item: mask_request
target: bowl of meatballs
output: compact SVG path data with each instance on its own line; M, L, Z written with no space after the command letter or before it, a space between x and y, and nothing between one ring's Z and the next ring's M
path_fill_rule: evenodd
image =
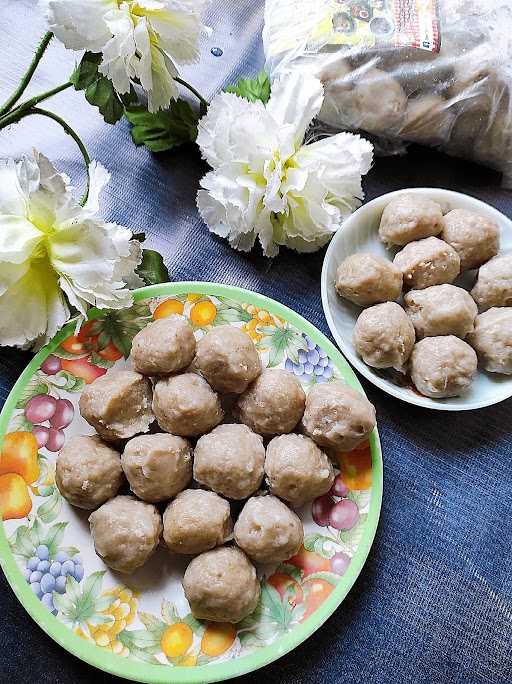
M137 290L132 311L94 313L78 332L68 328L37 356L21 378L4 410L2 460L14 464L35 449L28 503L20 509L21 491L13 492L11 506L2 511L7 550L1 562L26 607L52 636L89 662L121 675L149 682L167 675L176 680L205 682L242 674L286 653L312 633L340 604L361 570L375 534L382 496L382 467L375 412L343 357L313 326L282 305L252 292L213 284L176 283ZM12 474L0 476L18 482L29 473L18 464ZM173 674L162 675L162 666L173 666Z
M494 208L470 196L442 189L420 188L393 192L371 201L356 211L335 236L327 250L322 273L322 303L331 332L345 356L358 371L375 385L392 395L413 404L438 410L467 410L489 406L512 396L512 222Z

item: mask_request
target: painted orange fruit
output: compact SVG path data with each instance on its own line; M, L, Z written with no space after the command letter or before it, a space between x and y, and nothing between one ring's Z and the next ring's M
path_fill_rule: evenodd
M22 477L26 484L31 484L37 480L40 474L40 470L38 462L38 444L36 438L31 432L23 431L17 431L5 435L2 446L0 460L0 474L15 473Z
M176 658L184 655L193 643L193 633L190 627L184 623L176 623L166 628L166 629L162 635L160 644L161 644L162 651L168 658Z
M30 512L32 507L32 503L26 482L19 474L13 473L0 475L0 513L3 520L16 519L21 519L27 516Z
M372 466L371 451L369 442L365 442L364 444L349 452L337 454L337 458L341 471L340 476L343 482L352 490L364 490L369 489L372 485Z
M180 301L176 299L168 299L161 302L156 308L153 313L153 317L155 320L167 317L173 314L178 314L182 315L184 310L184 304Z
M334 586L325 580L321 579L314 579L304 582L306 610L301 621L305 620L326 600L333 590Z
M99 367L93 364L85 357L78 359L61 359L62 369L68 372L74 376L83 379L86 384L90 384L97 378L103 375L107 372L107 369Z
M312 551L308 551L302 547L297 554L286 562L304 571L303 572L305 577L316 572L330 571L330 564L329 560Z
M217 314L217 310L214 304L210 300L206 300L195 303L190 312L190 319L195 326L202 327L209 325L213 322Z
M204 633L201 642L201 649L202 653L210 657L218 657L227 651L232 645L236 638L236 629L231 623L210 623Z

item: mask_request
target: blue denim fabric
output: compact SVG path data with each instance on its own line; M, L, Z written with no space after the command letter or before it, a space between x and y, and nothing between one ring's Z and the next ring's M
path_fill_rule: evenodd
M511 401L472 413L446 414L418 409L391 398L364 382L365 388L377 408L385 465L385 489L380 525L368 562L345 602L315 635L284 659L242 679L246 682L327 684L433 684L503 684L512 682L512 483ZM271 263L259 254L238 254L206 231L195 208L195 191L206 168L195 147L157 156L132 146L127 125L106 126L78 92L66 91L48 105L69 120L86 141L92 157L102 162L113 174L103 200L104 217L146 233L152 246L164 254L173 280L218 280L264 293L292 307L328 334L320 300L320 275L323 253L301 256L285 251ZM2 575L0 579L0 682L70 684L113 682L114 678L92 669L64 651L36 626L18 603ZM186 75L207 97L239 75L255 73L263 63L260 37L263 0L214 0L210 18L213 34L205 43L202 65L186 69ZM368 199L400 187L433 185L465 191L512 215L512 195L499 189L497 177L488 171L417 148L404 158L378 159L365 184ZM0 0L0 100L4 100L16 84L45 26L33 0ZM0 135L0 155L19 156L35 145L78 183L85 175L74 143L52 123L34 118ZM39 92L66 80L75 58L56 43L51 45L29 92ZM0 352L0 405L31 355L2 348ZM222 47L223 57L213 57L211 47Z

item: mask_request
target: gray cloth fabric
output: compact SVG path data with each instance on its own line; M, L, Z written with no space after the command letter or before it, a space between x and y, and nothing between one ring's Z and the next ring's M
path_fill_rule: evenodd
M510 456L511 401L473 413L446 414L409 407L364 383L371 400L376 404L385 460L385 490L379 530L365 569L344 603L317 633L287 657L243 679L246 683L264 680L275 684L328 683L503 684L512 681L512 462ZM150 246L164 253L173 280L208 280L235 284L269 295L300 312L324 332L328 333L320 301L320 275L323 253L304 256L285 251L271 263L257 251L250 255L237 254L222 241L210 235L199 218L195 205L196 188L206 168L194 146L158 156L133 146L126 122L107 127L79 93L68 91L56 97L48 106L63 116L80 132L93 158L102 162L113 174L102 203L104 217L148 234ZM2 575L0 582L0 681L50 683L114 682L114 677L94 671L51 641L23 610ZM263 0L213 1L209 22L214 31L204 44L202 64L187 69L185 74L207 97L240 75L256 74L263 64L261 37ZM500 189L497 176L487 170L414 147L406 158L378 159L365 184L367 199L401 187L440 186L467 192L512 215L512 195ZM0 52L0 100L4 100L16 85L45 26L32 0L0 0L1 47ZM34 146L47 155L80 186L85 174L76 146L54 123L34 118L0 134L0 156L20 156ZM41 92L67 79L75 57L56 42L50 47L28 92ZM4 349L0 351L0 404L31 355ZM223 57L213 57L211 47L221 47Z

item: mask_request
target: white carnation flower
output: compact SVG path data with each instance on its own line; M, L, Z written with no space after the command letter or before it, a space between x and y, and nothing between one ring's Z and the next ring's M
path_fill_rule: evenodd
M280 244L302 252L312 252L326 244L348 215L360 206L363 195L360 177L370 171L373 155L372 144L359 136L344 132L307 145L303 142L309 125L320 110L324 97L323 86L319 80L305 73L291 72L273 83L271 98L266 106L260 101L250 102L233 94L223 93L214 98L207 113L200 121L197 142L205 159L214 168L202 179L197 201L201 215L212 232L229 240L232 247L249 252L258 236L266 256L276 256Z
M124 308L133 302L126 284L139 285L143 283L134 272L141 259L141 248L128 229L112 223L104 223L96 217L99 207L99 194L111 177L102 166L94 162L90 166L90 189L87 202L83 207L73 198L67 176L58 173L46 157L34 150L34 155L16 163L11 159L0 163L0 345L21 346L50 339L70 319L70 305L84 315L91 304L103 308Z
M199 35L204 28L200 19L208 0L70 0L47 0L49 27L68 49L89 51L103 54L99 72L111 80L116 91L120 94L128 93L133 82L138 81L147 93L149 111L154 112L168 107L171 100L179 97L174 77L178 75L177 65L195 63L199 57Z

